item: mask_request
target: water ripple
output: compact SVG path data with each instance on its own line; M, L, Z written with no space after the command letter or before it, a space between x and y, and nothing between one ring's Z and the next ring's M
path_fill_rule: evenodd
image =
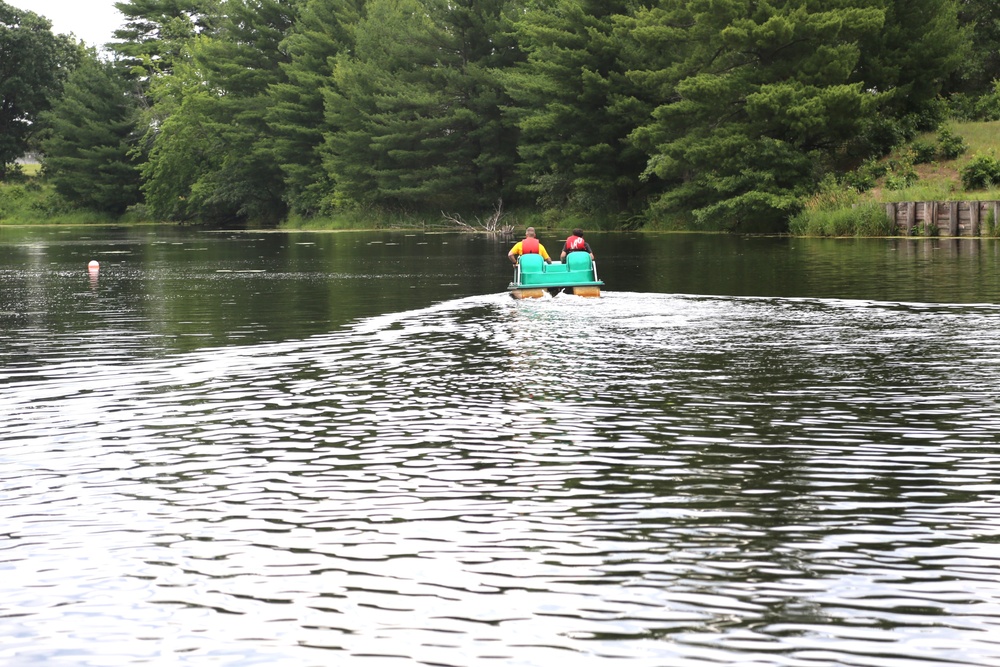
M594 664L626 660L635 665L1000 665L1000 589L999 414L994 388L1000 378L999 308L986 305L943 306L826 300L688 297L612 292L599 301L566 297L519 304L500 294L449 301L429 308L365 319L336 332L278 343L149 354L149 339L127 341L108 354L107 337L53 342L41 351L6 344L0 400L0 494L4 615L0 663L125 664L131 663L321 665L349 657L351 664Z

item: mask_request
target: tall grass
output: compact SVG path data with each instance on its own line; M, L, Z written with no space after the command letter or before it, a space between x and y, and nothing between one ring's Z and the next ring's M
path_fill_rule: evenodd
M845 237L871 237L892 236L898 234L895 222L890 219L883 205L875 203L864 203L848 208L839 208L831 210L806 210L793 217L789 224L790 233L797 236Z

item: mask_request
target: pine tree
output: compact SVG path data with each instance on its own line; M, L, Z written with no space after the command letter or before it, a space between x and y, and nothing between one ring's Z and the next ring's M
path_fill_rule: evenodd
M629 134L649 110L636 96L621 64L621 43L614 24L626 15L630 2L590 0L555 0L551 2L535 2L514 22L514 34L527 59L504 76L507 91L515 102L508 109L521 131L520 150L522 170L531 183L526 187L545 208L591 212L621 212L640 197L643 186L639 178L644 166L644 155L626 140Z
M125 16L125 23L113 33L116 40L108 45L118 56L121 67L126 70L150 74L171 72L175 61L180 58L183 47L198 35L210 35L220 16L220 0L124 0L115 3L115 7Z
M955 74L949 92L962 92L972 95L980 95L991 92L993 83L1000 80L1000 51L997 47L1000 42L1000 4L993 0L963 0L959 6L959 21L969 49L968 57Z
M324 88L330 85L333 72L333 63L338 54L351 52L353 45L353 28L363 14L364 0L307 0L295 25L280 47L288 53L288 63L281 63L284 79L272 85L270 92L273 102L266 115L272 138L272 156L284 175L286 190L285 199L293 212L309 216L320 211L333 187L322 165L320 150L326 132L336 132L338 128L327 128L324 123Z
M123 213L127 207L139 201L139 171L130 157L133 142L137 109L132 88L115 66L98 59L92 51L70 75L62 95L42 120L48 131L42 144L46 177L59 193L71 201L86 208L115 215Z
M650 155L646 176L662 180L667 190L657 203L664 210L691 210L702 224L744 229L780 229L790 214L797 210L799 198L811 189L840 147L857 133L862 117L875 111L878 98L853 79L860 57L858 41L876 35L884 23L884 12L863 0L839 2L837 7L818 11L808 0L794 0L778 5L740 0L664 0L655 8L637 11L632 30L637 43L675 49L670 59L650 53L649 61L662 67L638 72L633 77L661 99L649 122L637 128L631 138Z
M875 34L868 33L862 40L860 56L855 79L863 82L868 89L882 94L881 106L885 114L897 118L934 114L938 95L951 75L958 70L966 58L971 36L961 29L958 22L958 5L956 0L872 0L869 4L885 13L884 27ZM932 129L941 119L932 117L921 127L921 120L917 117L915 129Z
M332 84L326 91L328 134L323 148L324 162L336 187L333 203L343 205L374 205L402 209L435 210L472 207L483 208L512 196L516 143L512 128L505 124L500 108L506 100L494 70L503 66L511 53L499 45L504 0L371 0L356 32L356 51L338 56Z

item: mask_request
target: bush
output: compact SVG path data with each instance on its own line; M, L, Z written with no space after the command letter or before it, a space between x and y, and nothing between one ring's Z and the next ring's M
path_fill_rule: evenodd
M858 192L865 192L873 188L877 185L877 180L887 173L888 167L877 160L873 158L865 161L860 167L855 170L844 175L843 179L845 184Z
M964 143L964 138L951 132L948 128L943 127L939 129L938 138L940 149L940 154L944 159L951 160L958 158L968 150L968 146Z
M967 121L989 121L1000 120L1000 79L993 82L993 91L979 95L970 95L962 93L955 93L949 100L950 113L955 119Z
M937 147L932 143L918 140L913 142L911 146L914 164L926 164L934 161L937 155Z
M883 205L879 204L869 204L853 209L854 232L856 236L875 237L893 236L898 234L898 229L895 221L888 216Z
M901 190L910 187L920 178L914 168L914 155L912 151L904 151L899 157L888 160L888 173L885 180L885 185L888 190Z
M982 95L977 101L976 106L976 115L978 120L989 121L1000 120L1000 80L993 81L993 92Z
M812 211L829 211L849 208L861 201L859 192L853 187L845 183L840 183L834 175L828 174L821 180L816 189L808 198L803 201L803 208Z
M1000 183L1000 162L993 156L981 154L977 154L960 172L961 179L963 186L966 190L977 190L986 189Z

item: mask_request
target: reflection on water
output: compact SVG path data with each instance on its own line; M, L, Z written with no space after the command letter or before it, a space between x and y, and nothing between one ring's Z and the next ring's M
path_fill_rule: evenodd
M0 661L6 664L539 665L623 662L638 665L1000 665L1000 464L997 386L1000 375L1000 307L855 300L670 295L611 290L599 301L568 296L518 303L495 291L356 319L345 326L293 339L150 353L150 335L133 335L124 312L120 330L62 338L57 325L4 343L0 413L0 512L3 518Z

